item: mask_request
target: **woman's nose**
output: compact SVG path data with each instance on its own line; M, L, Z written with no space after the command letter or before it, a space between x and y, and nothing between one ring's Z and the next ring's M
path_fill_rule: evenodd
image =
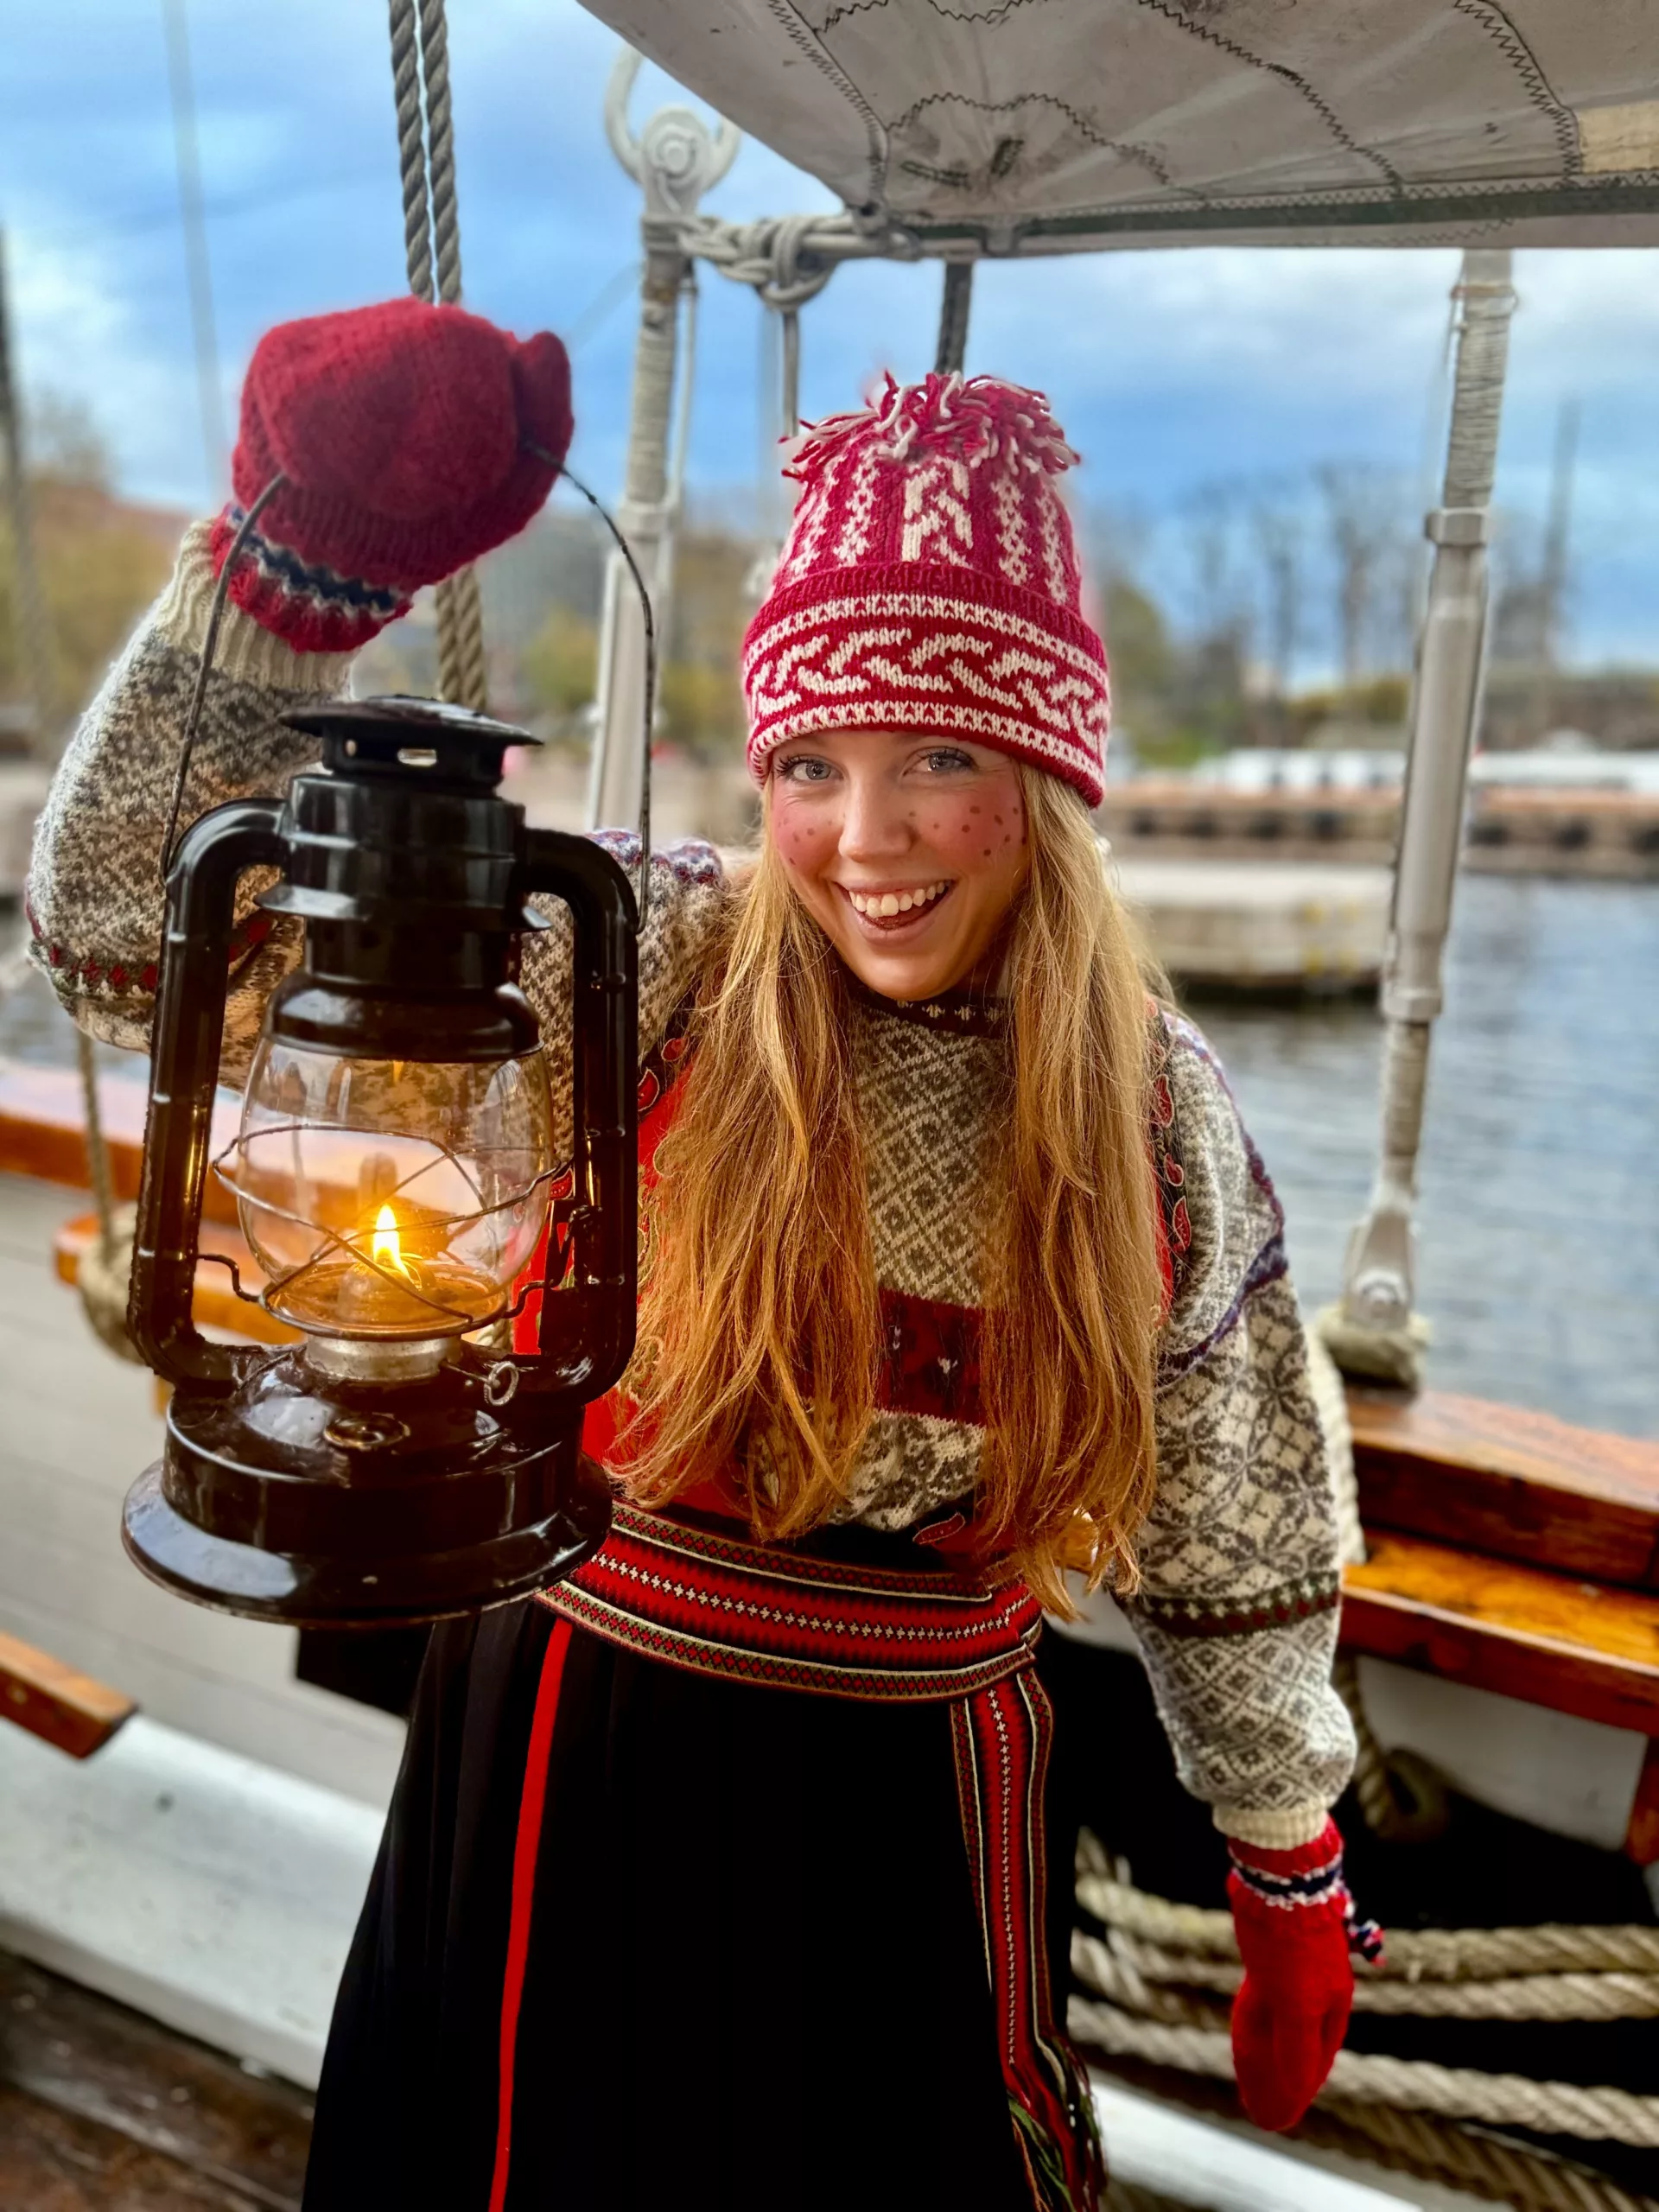
M911 842L911 827L903 801L879 779L851 778L842 822L840 849L845 856L856 860L903 852Z

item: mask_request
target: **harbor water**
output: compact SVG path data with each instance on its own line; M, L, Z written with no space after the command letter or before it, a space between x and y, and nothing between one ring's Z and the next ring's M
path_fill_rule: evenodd
M1659 1438L1659 887L1489 875L1460 881L1447 965L1446 1012L1435 1032L1421 1169L1417 1306L1433 1327L1426 1379L1432 1387L1491 1398L1625 1434ZM1367 1199L1378 1135L1379 1019L1370 1001L1326 1000L1281 1007L1197 1002L1190 1009L1216 1046L1285 1205L1291 1267L1306 1313L1338 1295L1346 1240Z
M1625 1434L1659 1438L1659 887L1473 875L1460 882L1448 964L1446 1015L1436 1028L1421 1168L1418 1304L1434 1330L1426 1378L1432 1386L1505 1402ZM1291 1266L1306 1313L1337 1296L1345 1242L1367 1199L1377 1135L1378 1015L1369 998L1327 998L1290 1003L1197 1001L1189 1008L1217 1047L1286 1208ZM0 1054L66 1065L73 1056L72 1032L37 978L0 1007ZM110 1080L139 1074L129 1056L103 1054Z

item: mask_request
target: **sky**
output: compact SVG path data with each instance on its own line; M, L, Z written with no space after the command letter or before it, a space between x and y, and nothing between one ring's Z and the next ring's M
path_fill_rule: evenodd
M981 264L967 365L1045 389L1084 461L1079 494L1141 523L1149 562L1175 588L1179 519L1207 485L1292 483L1324 461L1361 462L1398 476L1418 509L1427 489L1456 255L1440 251L1187 249ZM13 291L14 342L25 392L85 401L132 497L199 511L215 504L198 405L161 0L0 0L0 207ZM261 331L283 319L392 296L405 284L396 144L384 0L285 0L278 9L187 0L225 417L232 423L242 369ZM639 195L605 143L601 99L619 43L571 0L449 0L466 304L521 333L551 327L572 340L578 429L571 462L603 496L620 490L632 344ZM1582 406L1567 653L1580 665L1659 661L1659 257L1605 250L1517 255L1519 296L1497 495L1518 544L1542 517L1560 406ZM931 364L938 269L880 263L845 267L803 315L803 411L809 416L853 405L880 368L915 376ZM762 314L751 291L704 270L689 484L741 517L753 512L761 442L756 414ZM735 219L835 205L826 188L751 140L707 206ZM635 124L679 91L647 69L633 94Z

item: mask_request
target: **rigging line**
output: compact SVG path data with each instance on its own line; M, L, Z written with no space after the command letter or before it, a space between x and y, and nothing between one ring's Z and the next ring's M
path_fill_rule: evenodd
M609 532L630 574L640 604L645 659L644 693L639 876L636 900L635 936L642 936L648 910L651 856L650 835L651 745L657 690L658 652L654 616L649 592L626 537L594 493L544 448L526 439L523 448L548 465L588 503Z
M638 285L642 271L642 264L636 258L615 271L571 322L563 340L568 355L574 355L600 328L617 307Z
M194 85L191 69L186 0L163 0L176 166L197 372L199 412L210 489L216 492L228 479L227 445L204 207Z
M234 567L251 536L258 517L289 480L279 471L266 485L243 517L228 549L215 586L193 693L187 715L166 833L161 852L160 878L165 888L175 854L179 821L226 601Z

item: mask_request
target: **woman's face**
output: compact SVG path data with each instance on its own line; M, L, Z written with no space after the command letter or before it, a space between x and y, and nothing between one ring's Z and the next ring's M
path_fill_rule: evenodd
M814 734L781 744L771 758L770 835L795 889L849 968L872 990L895 1000L921 1000L967 982L987 959L1027 876L1027 828L1018 769L1009 756L987 747L918 734L859 729Z

